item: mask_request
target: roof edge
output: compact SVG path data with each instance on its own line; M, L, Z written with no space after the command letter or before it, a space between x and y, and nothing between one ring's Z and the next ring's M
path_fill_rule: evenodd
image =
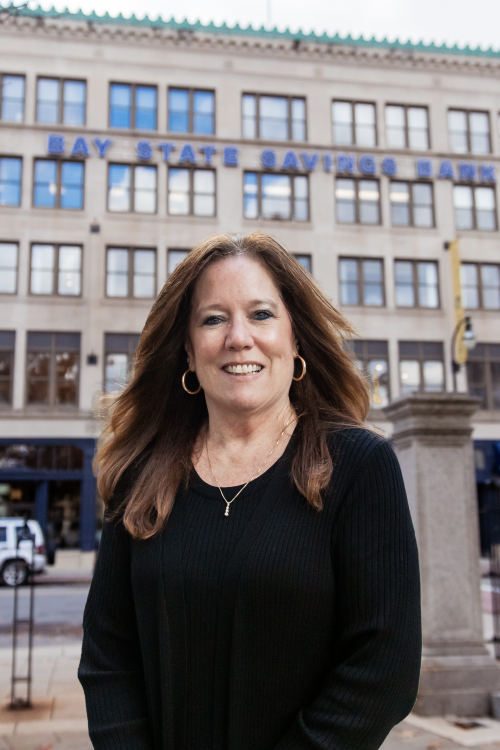
M137 18L134 13L129 17L125 17L121 14L112 17L108 12L100 16L94 11L87 14L80 10L74 12L67 9L58 12L54 7L44 10L40 5L30 9L27 4L17 6L12 3L5 5L0 3L0 14L6 13L12 16L57 19L98 24L103 24L168 29L190 32L198 32L227 35L232 35L270 39L322 44L347 45L366 48L391 49L412 52L431 53L488 58L500 58L500 50L487 48L453 45L418 42L401 42L397 39L391 42L386 38L378 40L374 37L366 40L362 35L358 37L348 36L322 34L318 36L315 32L305 33L301 31L292 32L288 29L281 31L277 29L254 28L250 25L244 28L239 25L229 26L224 22L219 26L213 23L204 24L199 21L192 23L187 20L177 21L173 18L165 22L159 15L155 20L146 15L142 18Z

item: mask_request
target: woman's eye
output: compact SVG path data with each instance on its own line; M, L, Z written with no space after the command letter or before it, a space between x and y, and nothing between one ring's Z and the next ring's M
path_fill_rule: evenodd
M258 311L254 314L257 320L265 320L270 318L274 316L272 314L270 311L266 310L262 310Z
M216 325L223 319L219 316L209 316L204 320L203 325L214 326L212 325Z

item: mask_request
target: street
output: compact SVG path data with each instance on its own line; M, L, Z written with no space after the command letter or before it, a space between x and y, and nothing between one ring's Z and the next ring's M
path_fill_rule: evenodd
M89 585L80 585L51 586L45 585L35 587L34 606L35 633L39 634L80 635L84 608L88 594ZM0 590L0 637L11 632L13 610L14 590L3 586ZM29 603L29 587L23 586L19 591L19 616L22 618L27 616Z

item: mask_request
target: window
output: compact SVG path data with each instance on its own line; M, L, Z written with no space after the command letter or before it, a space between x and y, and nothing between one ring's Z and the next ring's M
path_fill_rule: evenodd
M372 406L375 408L382 408L388 404L390 399L388 356L388 345L387 341L368 340L356 340L353 342L354 354L358 365L370 382L372 390Z
M138 165L110 164L108 174L108 210L114 212L156 213L156 202L157 176L156 167Z
M189 254L190 250L186 249L168 249L167 254L167 273L169 277L173 272L179 263Z
M120 389L127 381L131 375L133 360L140 336L140 334L127 334L105 333L105 391L110 392Z
M439 307L438 281L437 263L416 261L396 260L395 265L396 293L396 306L401 307L410 307L433 308Z
M37 123L54 124L61 123L76 126L85 124L86 94L86 83L83 81L46 78L39 78L37 84Z
M7 157L0 157L0 206L16 206L20 205L21 197L21 186L22 164L21 158Z
M24 76L8 75L0 75L0 111L2 120L12 122L22 122L24 118L24 108L25 80Z
M387 105L385 110L386 118L386 144L388 148L408 148L416 150L429 150L428 112L426 107L420 107L401 105Z
M74 161L40 160L35 160L34 197L34 206L50 208L83 209L84 171L84 163Z
M456 229L473 229L491 231L497 229L495 195L494 188L479 186L475 187L468 185L455 185L453 188L453 195Z
M190 89L170 88L169 95L168 129L172 132L204 134L211 135L215 133L215 95L213 91L196 90Z
M305 98L285 97L250 94L244 94L242 103L243 119L243 138L257 138L271 140L289 140L302 142L306 140L306 121Z
M296 259L299 263L302 266L312 275L312 259L311 255L307 254L306 255L302 254L293 254Z
M335 195L336 199L337 219L339 223L380 224L380 210L379 185L378 180L360 180L337 178L336 183Z
M383 260L349 258L340 258L340 302L344 305L384 306Z
M244 217L251 219L269 219L309 221L308 178L302 175L264 174L247 172L244 176Z
M377 141L376 136L375 105L371 103L367 103L344 101L334 101L332 105L333 137L334 142L338 145L355 145L367 147L374 147Z
M109 119L110 127L121 128L131 128L149 130L157 130L157 90L155 86L150 86L112 83L110 89L110 110Z
M487 112L478 112L458 110L449 110L448 115L448 122L450 146L451 151L455 153L463 153L486 154L491 152L489 121L489 117Z
M400 383L402 395L417 391L439 392L444 390L444 367L443 344L439 342L399 342L399 357Z
M174 215L215 216L215 171L204 169L169 168L168 177L168 213Z
M474 349L468 354L467 369L467 374L469 394L482 399L478 408L487 409L500 409L500 344L494 344L478 343Z
M0 331L0 405L12 405L13 375L14 363L15 335L15 331Z
M151 298L155 296L156 282L156 251L152 249L142 249L109 247L107 251L107 263L106 296L111 297Z
M81 246L69 245L33 244L31 250L30 293L36 295L46 295L77 296L81 294L81 280L82 250Z
M15 294L17 290L18 256L18 243L12 243L0 242L0 293L7 294Z
M48 406L78 406L79 361L80 357L80 333L28 332L27 345L27 403Z
M500 266L491 264L462 263L461 268L461 277L462 299L464 308L469 309L480 309L500 310Z
M410 183L406 182L392 181L390 185L391 221L394 226L434 227L433 193L432 185L428 183Z

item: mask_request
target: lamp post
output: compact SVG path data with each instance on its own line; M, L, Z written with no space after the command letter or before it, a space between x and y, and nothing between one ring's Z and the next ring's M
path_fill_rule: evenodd
M473 330L470 316L465 316L456 325L452 336L451 345L452 364L453 382L453 392L457 392L456 376L460 369L461 363L456 363L456 340L458 333L465 323L465 330L463 334L462 341L468 351L472 350L476 345L477 339Z

